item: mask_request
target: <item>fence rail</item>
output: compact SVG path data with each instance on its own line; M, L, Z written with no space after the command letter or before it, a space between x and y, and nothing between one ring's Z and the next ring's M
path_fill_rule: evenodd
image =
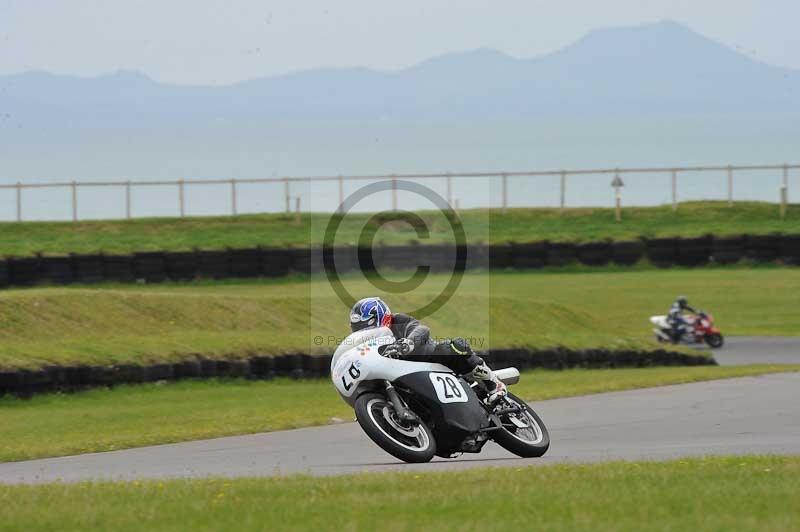
M546 170L417 173L301 176L268 178L188 179L166 180L85 181L57 181L42 183L26 183L0 184L0 190L14 189L16 193L16 221L22 221L23 189L50 189L63 188L70 189L72 220L78 221L78 192L79 188L118 187L125 190L125 218L133 218L131 195L134 187L175 187L178 192L178 212L181 217L185 216L186 210L185 188L189 186L230 185L230 215L238 215L238 185L280 183L284 185L285 212L291 212L292 200L290 184L338 181L339 205L344 201L344 183L348 181L375 181L390 180L394 183L402 179L446 179L447 202L455 207L459 200L453 200L453 179L501 179L503 209L508 206L508 177L559 177L559 207L563 210L566 206L566 193L569 176L604 175L613 175L617 177L627 174L665 174L671 177L671 204L676 210L678 202L678 178L679 174L710 172L727 172L727 201L732 205L734 201L734 173L748 171L782 171L782 181L779 194L782 217L785 213L788 200L788 178L790 170L800 169L800 164L763 164L759 165L723 165L664 167L634 167ZM397 186L392 186L392 209L397 209ZM299 198L295 198L295 210L299 212Z

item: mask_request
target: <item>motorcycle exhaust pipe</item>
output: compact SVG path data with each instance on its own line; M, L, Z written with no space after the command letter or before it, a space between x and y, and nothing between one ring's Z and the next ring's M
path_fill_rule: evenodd
M495 376L506 385L513 385L518 383L520 379L520 374L519 369L512 367L496 370L495 371Z

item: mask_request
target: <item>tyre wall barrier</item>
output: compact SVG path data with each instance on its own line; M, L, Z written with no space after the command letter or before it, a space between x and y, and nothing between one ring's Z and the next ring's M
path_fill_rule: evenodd
M676 263L678 256L678 238L657 238L646 241L646 254L648 259L654 264L659 267L670 267Z
M714 262L721 264L733 264L737 263L745 256L746 250L746 237L742 236L732 236L728 237L716 237L712 239L712 255Z
M614 255L614 249L611 242L595 242L589 243L579 244L576 249L576 256L578 261L584 265L593 266L603 266L608 264Z
M565 266L575 261L576 255L576 245L568 243L548 243L546 247L546 265L551 266L560 267Z
M636 241L628 241L614 242L612 245L612 259L614 263L618 265L629 266L636 264L641 260L645 252L645 245L643 241L638 240Z
M57 284L69 284L73 282L74 276L74 269L71 257L40 257L39 268L39 281L45 280Z
M791 265L800 265L800 235L765 235L685 238L660 238L615 242L603 241L577 244L541 242L528 243L476 244L460 250L454 246L441 244L377 247L373 249L344 246L333 249L334 264L339 273L357 270L410 269L429 265L431 272L450 272L457 266L473 269L515 269L524 270L564 266L576 261L587 266L603 266L612 262L619 265L634 265L645 256L658 267L683 266L701 266L709 263L732 264L745 259L757 262L780 262ZM251 248L208 251L200 250L181 252L142 252L131 255L77 254L58 256L11 257L0 261L0 287L54 284L143 281L150 283L173 280L279 277L294 273L312 274L324 271L322 249L281 248ZM455 262L463 257L465 262L459 266Z
M101 255L85 255L73 254L71 257L71 262L73 277L76 282L85 283L92 283L101 282L114 276L113 268L107 273L105 267L105 257ZM128 281L131 276L118 276L116 280ZM126 277L120 280L119 277Z
M228 249L230 273L230 277L241 278L260 277L263 273L261 251L259 248L253 248L251 249Z
M2 260L0 263L0 288L5 288L9 286L9 270L8 261Z
M162 282L167 279L167 272L164 252L142 252L133 254L133 272L136 279L141 279L147 282Z
M675 263L681 266L685 266L694 267L708 264L711 259L712 253L712 236L708 236L693 238L687 238L677 239L677 254L675 259Z
M787 235L783 237L781 254L783 262L787 264L796 266L800 265L800 235ZM2 283L1 279L0 283Z
M511 260L510 267L514 269L536 269L541 268L547 264L547 242L540 242L538 243L531 243L523 244L511 243Z
M165 252L164 257L166 273L169 279L175 281L186 281L191 280L198 276L199 265L199 261L195 252Z
M268 277L279 277L288 275L290 266L290 257L287 250L279 249L262 249L260 260L261 260L261 270L263 274Z
M31 286L41 282L39 264L39 258L13 258L8 260L8 269L9 285L20 286Z
M512 245L508 243L503 244L496 244L488 247L488 255L489 267L492 269L505 269L513 267L514 255L514 251Z
M102 257L103 265L103 281L118 282L130 282L135 280L133 261L133 256L117 255L106 255Z
M275 377L306 378L322 378L330 375L331 355L313 355L298 353L273 356L259 355L244 359L206 359L201 357L170 363L159 363L148 365L122 364L114 366L49 366L35 370L0 371L0 396L7 394L28 397L34 394L57 391L75 391L95 387L112 387L119 384L131 384L188 379L229 378L270 379ZM545 368L560 369L576 367L605 368L627 367L715 365L713 358L664 350L646 351L594 349L578 350L556 348L539 350L523 349L498 349L480 353L495 369L513 365L519 369Z
M762 263L773 262L781 256L783 245L783 237L780 235L762 235L758 236L747 236L746 255L751 260Z
M196 251L195 254L197 262L197 275L203 278L218 279L222 279L230 277L229 256L227 251Z

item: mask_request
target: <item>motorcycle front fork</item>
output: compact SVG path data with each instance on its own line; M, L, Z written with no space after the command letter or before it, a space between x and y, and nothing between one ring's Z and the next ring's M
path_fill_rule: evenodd
M407 408L404 402L394 387L389 381L385 381L385 391L387 396L392 404L399 421L407 423L419 423L419 418Z

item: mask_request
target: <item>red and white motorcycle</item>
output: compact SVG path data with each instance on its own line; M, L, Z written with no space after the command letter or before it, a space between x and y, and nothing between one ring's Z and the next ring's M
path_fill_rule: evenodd
M405 462L428 462L435 456L451 458L461 453L478 453L490 438L509 451L521 457L541 457L549 448L549 434L543 422L530 406L511 393L490 405L485 401L488 393L482 383L469 381L443 365L383 357L383 349L396 341L389 328L383 327L354 332L338 347L332 359L331 372L333 383L343 399L354 408L357 420L364 432L386 452ZM513 385L519 381L519 371L513 367L494 372L506 385Z
M673 338L673 329L668 320L668 316L654 316L650 317L650 322L657 327L653 329L658 342L682 343L695 345L705 343L712 348L719 348L723 346L724 342L724 338L719 328L715 327L713 316L702 311L695 316L688 316L686 319L686 327L685 331L681 337L677 339Z

